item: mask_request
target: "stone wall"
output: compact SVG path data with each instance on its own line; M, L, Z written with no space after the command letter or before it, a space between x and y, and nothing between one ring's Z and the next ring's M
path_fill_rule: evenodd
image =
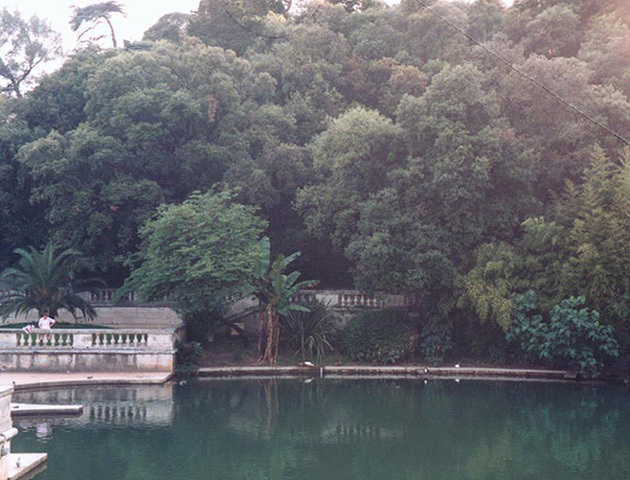
M54 329L48 333L37 329L27 333L20 329L0 329L0 369L7 371L73 372L109 372L113 371L128 372L173 372L175 364L176 343L184 339L184 329L180 327L160 330L150 329L118 329L114 330L94 329Z
M4 480L8 478L9 470L10 451L11 439L17 434L17 430L12 427L12 423L10 411L11 397L13 389L10 387L0 385L0 480Z

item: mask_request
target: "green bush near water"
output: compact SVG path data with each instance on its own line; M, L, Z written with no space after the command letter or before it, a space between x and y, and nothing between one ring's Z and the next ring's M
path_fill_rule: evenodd
M508 341L516 343L527 356L541 360L554 367L577 369L584 376L593 377L602 371L607 362L619 356L619 345L614 335L614 330L612 326L600 324L600 313L584 307L585 301L584 297L571 297L554 306L546 316L538 310L536 293L529 291L519 298L515 319L506 336Z
M385 310L381 311L365 311L355 316L343 331L340 341L340 346L343 352L349 356L352 360L380 364L394 364L411 356L416 351L418 336L412 326L411 322L407 313L399 310Z
M450 328L445 324L433 321L430 321L423 326L421 333L421 339L419 347L421 353L425 361L435 366L442 364L447 354L453 349L452 332Z
M196 375L201 361L204 354L204 350L202 346L199 342L185 342L181 343L179 341L176 346L177 350L176 357L176 366L175 371L178 376L184 377L188 377Z

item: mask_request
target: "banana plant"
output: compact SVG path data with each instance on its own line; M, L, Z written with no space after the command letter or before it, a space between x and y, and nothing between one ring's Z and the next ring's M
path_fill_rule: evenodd
M272 263L270 241L268 237L264 237L259 241L260 253L258 261L254 268L254 278L252 282L253 294L258 300L260 305L258 346L260 354L259 362L271 365L275 364L278 354L280 329L279 324L279 315L285 315L291 311L310 311L305 307L295 302L296 295L303 289L316 285L317 281L298 281L301 274L298 270L288 274L284 273L290 264L300 256L300 251L287 256L279 255Z

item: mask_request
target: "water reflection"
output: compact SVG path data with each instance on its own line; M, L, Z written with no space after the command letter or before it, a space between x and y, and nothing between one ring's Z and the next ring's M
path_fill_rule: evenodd
M39 479L89 478L95 480L129 479L140 480L172 478L181 479L383 479L486 480L491 479L618 480L630 478L630 407L627 388L565 384L501 382L445 381L381 380L317 380L307 383L298 380L268 379L231 381L217 380L179 386L39 392L18 402L84 403L86 409L81 417L48 420L47 435L40 435L39 423L17 422L23 433L16 438L16 450L49 451L49 468Z

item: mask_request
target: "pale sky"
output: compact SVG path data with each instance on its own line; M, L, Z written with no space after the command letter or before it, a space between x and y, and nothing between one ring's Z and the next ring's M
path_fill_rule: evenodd
M116 13L111 16L118 42L121 46L124 40L140 40L144 32L158 21L157 20L166 13L179 12L187 13L198 8L199 0L118 0L126 13L126 18ZM73 6L83 7L91 4L100 3L106 0L0 0L0 8L5 6L11 11L18 10L25 17L29 18L34 15L47 20L53 29L61 34L64 42L64 51L69 54L75 47L77 34L71 31L69 24ZM100 34L109 34L109 30L105 28ZM111 46L110 42L102 45Z

